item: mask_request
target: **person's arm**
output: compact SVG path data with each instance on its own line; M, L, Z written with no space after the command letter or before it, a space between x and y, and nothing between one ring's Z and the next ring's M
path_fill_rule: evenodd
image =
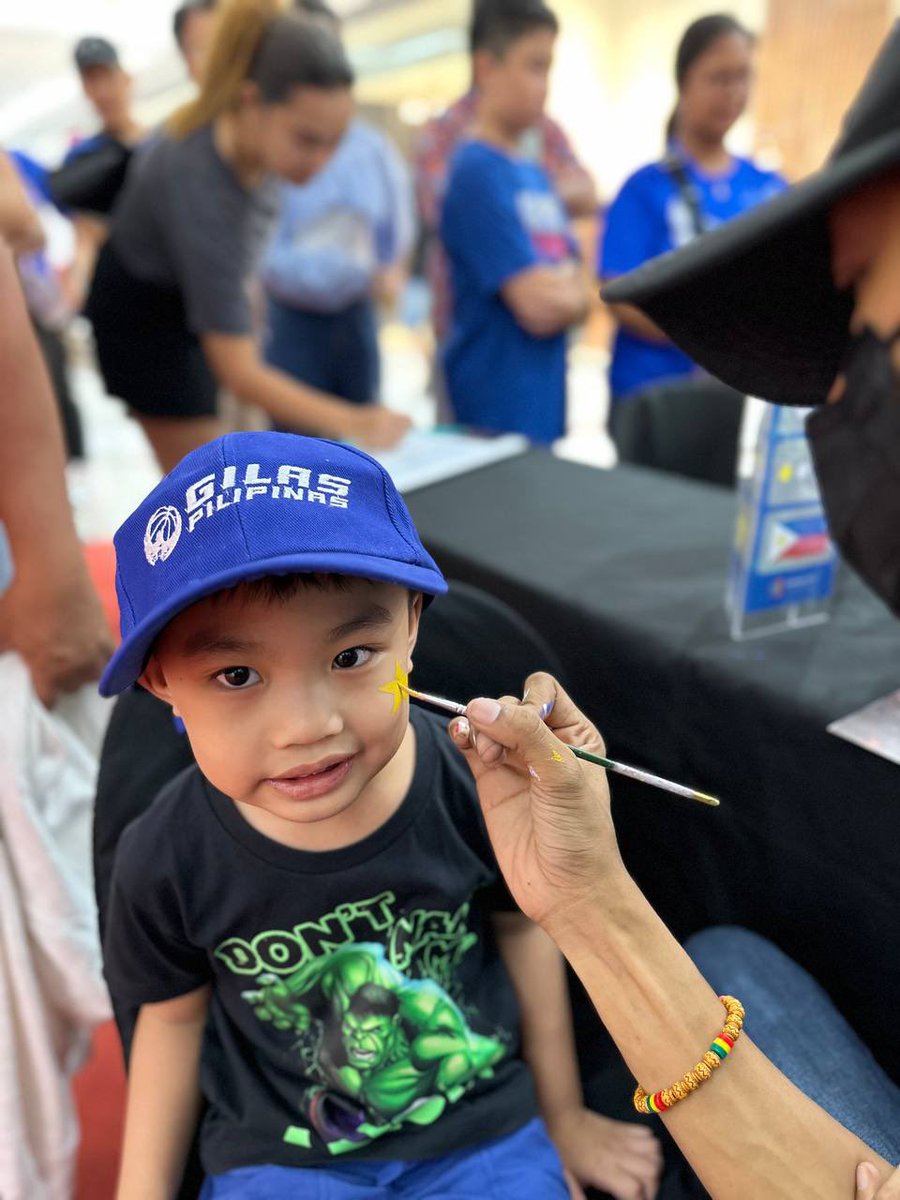
M43 249L45 242L44 231L39 217L29 198L12 159L4 152L0 150L0 239L4 240L15 255L27 254Z
M531 267L513 276L505 282L500 290L503 298L522 327L535 337L552 337L584 319L589 308L589 298L583 274L574 260L557 266L540 265Z
M201 1095L198 1082L200 1053L209 1000L208 985L174 999L142 1006L138 1017L130 1054L125 1131L116 1200L171 1200L176 1195L201 1107Z
M255 341L250 335L207 333L200 339L210 367L219 382L242 401L262 408L276 424L319 436L349 441L373 448L384 448L397 443L410 426L409 418L380 406L357 406L301 383L261 361Z
M598 199L593 179L583 168L577 166L560 171L552 176L554 185L570 217L574 219L594 217L597 211Z
M545 116L543 126L544 144L543 165L553 180L554 186L571 218L596 217L598 198L593 178L577 157L565 132L560 125L551 118Z
M99 676L112 651L112 642L100 603L91 584L74 526L65 485L65 459L61 429L50 380L31 327L11 254L0 246L0 423L0 516L10 544L15 572L11 586L0 599L0 649L17 651L28 666L36 692L45 705L51 705L60 691L69 691Z
M72 311L77 313L83 309L88 290L94 273L97 257L108 235L107 226L101 218L85 213L75 213L72 217L74 236L74 250L72 262L63 274L62 285L67 302Z
M498 912L492 916L498 946L518 997L521 1019L522 1053L532 1072L541 1113L566 1168L580 1185L595 1187L621 1200L636 1196L654 1197L662 1164L660 1145L645 1126L608 1120L585 1108L579 1077L566 976L562 955L547 934L520 912Z
M668 344L669 340L663 331L645 314L636 306L624 303L614 303L606 305L618 324L648 342L663 345Z
M651 167L635 174L626 181L607 212L598 254L598 276L605 283L638 267L643 263L665 251L670 246L661 209L665 201L653 190L658 180ZM648 342L661 345L668 344L669 340L659 327L636 307L628 304L611 304L607 306L618 325Z
M478 735L478 751L469 750L468 730L453 723L454 739L472 769L497 859L514 899L554 938L582 980L600 1016L640 1085L651 1090L671 1085L699 1060L724 1023L724 1008L626 872L614 837L605 772L566 753L566 743L604 753L599 734L553 679L540 673L527 681L529 701L473 701L468 707L468 723ZM872 1161L886 1180L890 1166L796 1088L743 1034L728 1059L706 1084L661 1117L715 1200L806 1200L847 1200L854 1195L856 1164ZM541 707L553 704L547 724L540 718Z

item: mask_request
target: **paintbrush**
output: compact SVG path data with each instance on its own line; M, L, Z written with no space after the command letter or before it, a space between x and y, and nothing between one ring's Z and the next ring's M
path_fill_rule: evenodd
M580 759L605 768L609 771L709 806L717 807L721 803L717 798L692 788L673 782L641 769L601 756L589 752L578 747L568 746L574 755ZM466 716L466 706L444 698L418 691L405 684L401 687L411 698L459 716Z

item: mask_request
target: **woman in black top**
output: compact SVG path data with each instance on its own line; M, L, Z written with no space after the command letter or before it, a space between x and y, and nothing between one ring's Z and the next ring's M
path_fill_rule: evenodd
M352 112L352 72L338 40L328 31L280 8L276 0L230 0L222 10L199 96L174 114L163 131L137 151L93 280L87 311L94 327L99 363L108 391L122 398L145 431L162 468L168 472L187 452L224 432L215 408L220 386L264 410L277 426L378 447L395 443L409 425L406 418L380 407L359 407L299 383L263 362L256 347L248 286L276 207L278 178L302 184L324 165L341 139Z

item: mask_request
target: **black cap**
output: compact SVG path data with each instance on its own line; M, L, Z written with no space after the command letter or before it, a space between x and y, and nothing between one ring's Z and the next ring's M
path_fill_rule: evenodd
M741 392L780 403L810 405L824 402L849 344L849 320L853 305L852 289L838 290L832 279L828 213L837 200L900 163L900 21L890 33L844 121L842 132L822 169L760 206L719 226L680 249L660 257L609 283L601 293L608 302L634 304L648 315L684 351L709 372Z
M104 38L91 36L82 38L77 44L74 51L74 60L78 71L82 73L91 68L100 66L109 67L116 67L120 65L118 54L113 44Z

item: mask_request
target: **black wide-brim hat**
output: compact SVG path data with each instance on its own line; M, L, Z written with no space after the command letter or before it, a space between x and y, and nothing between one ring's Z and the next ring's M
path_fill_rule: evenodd
M641 309L684 351L710 373L741 392L784 404L814 405L826 400L849 341L848 323L853 305L852 289L838 289L832 280L828 213L835 202L900 162L900 21L890 33L844 120L843 130L823 168L766 203L711 230L684 247L649 262L603 287L602 298L611 303L630 303Z

